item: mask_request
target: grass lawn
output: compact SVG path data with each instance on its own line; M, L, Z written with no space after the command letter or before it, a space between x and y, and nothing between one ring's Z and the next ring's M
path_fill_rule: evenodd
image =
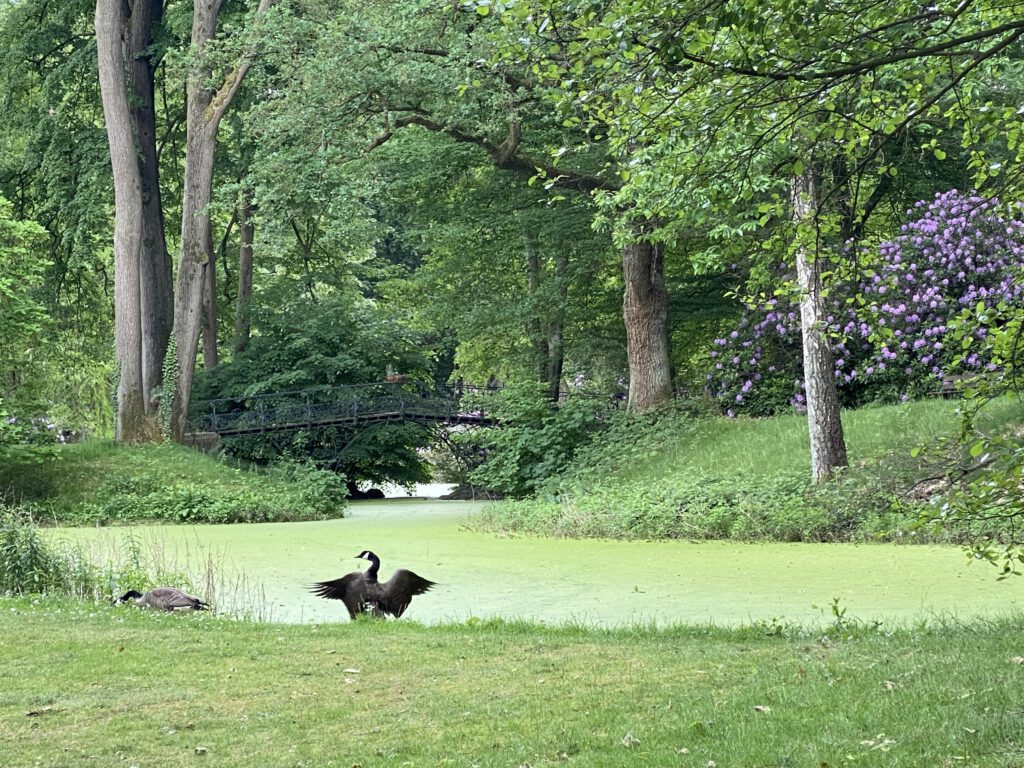
M830 626L811 632L766 625L730 630L704 628L592 630L477 621L428 627L406 621L303 626L245 623L205 615L171 616L128 607L94 606L57 599L2 599L0 608L0 720L5 766L31 768L74 766L363 766L715 766L988 766L1006 768L1024 765L1024 619L963 625L906 627L888 635L863 627Z

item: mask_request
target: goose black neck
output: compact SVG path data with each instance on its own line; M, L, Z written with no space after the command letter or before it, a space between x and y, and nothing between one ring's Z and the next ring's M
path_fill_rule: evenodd
M380 565L380 560L374 553L368 553L367 558L371 564L369 568L366 572L366 577L371 580L376 581Z

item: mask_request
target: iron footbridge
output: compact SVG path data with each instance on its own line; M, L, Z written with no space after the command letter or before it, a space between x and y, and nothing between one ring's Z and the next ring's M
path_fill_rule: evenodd
M477 406L482 398L466 398L469 394L487 391L486 387L463 386L433 386L421 383L399 382L382 382L369 384L309 388L300 390L207 400L196 404L189 426L190 433L215 433L221 437L243 436L267 432L357 426L378 422L399 421L430 422L453 425L493 426L496 421ZM472 406L467 404L468 399L475 401Z

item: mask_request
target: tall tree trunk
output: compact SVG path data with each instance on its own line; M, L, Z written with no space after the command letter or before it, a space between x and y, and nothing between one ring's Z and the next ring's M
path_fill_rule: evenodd
M235 352L242 352L248 345L251 329L251 308L253 261L254 223L254 207L251 190L245 189L239 212L239 262L238 285L236 300L235 333L233 348Z
M564 251L559 251L555 257L556 303L553 308L551 320L548 325L548 357L547 378L550 398L557 401L559 397L564 364L564 335L565 313L564 309L567 305L568 295L568 277L569 261L568 254Z
M548 397L556 403L559 399L564 360L564 309L567 298L567 288L568 256L563 252L555 257L554 278L556 282L554 290L543 290L545 269L541 251L534 233L527 231L524 235L528 298L532 313L527 322L527 330L533 353L538 381L546 387Z
M544 328L544 321L541 309L543 302L539 294L542 280L542 260L536 237L532 232L526 231L524 235L524 251L527 282L528 305L531 311L526 321L528 339L529 337L534 361L534 368L538 382L548 385L549 350L548 341Z
M795 255L800 301L804 376L810 443L812 477L816 483L831 479L834 470L848 464L834 373L834 362L825 326L825 310L822 277L822 258L810 244L811 237L801 237L807 230L803 225L812 223L817 211L819 199L819 179L816 171L810 164L802 173L791 180L791 201L797 229Z
M155 71L158 59L149 52L153 42L153 30L162 21L164 0L135 0L131 5L130 29L127 54L130 66L131 99L137 144L142 212L142 247L140 257L140 285L143 391L148 415L155 417L159 404L154 396L161 384L164 361L173 324L173 283L171 258L167 249L159 179L154 83Z
M219 363L217 343L217 279L216 260L213 256L212 238L208 244L208 251L210 258L206 265L204 281L205 285L203 305L203 314L204 318L202 335L203 343L203 361L204 369L209 370L216 367ZM211 234L208 225L206 233Z
M626 334L629 375L628 409L634 412L644 412L670 402L672 396L668 336L668 302L665 282L662 246L643 240L641 228L637 226L636 239L622 247L623 276L625 285L623 311Z
M143 351L144 347L141 255L144 239L142 188L132 108L127 89L128 64L126 60L130 37L126 8L120 0L97 0L95 19L100 84L114 181L114 263L115 349L118 371L115 435L118 442L133 443L159 439L159 433L154 420L147 415L148 400L144 380Z
M208 270L213 268L212 238L208 210L212 195L215 146L219 124L251 65L252 52L247 52L224 77L215 91L210 85L214 73L204 59L205 47L215 35L222 0L199 0L194 4L191 44L191 53L197 63L188 79L185 177L182 206L181 248L174 316L174 333L177 355L177 378L172 409L172 435L179 443L185 434L199 338L203 322L203 303ZM273 0L261 0L257 12L257 19L273 4Z

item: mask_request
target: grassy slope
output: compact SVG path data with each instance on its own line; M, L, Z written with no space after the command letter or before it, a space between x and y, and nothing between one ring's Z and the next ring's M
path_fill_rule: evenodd
M809 449L806 416L792 414L765 419L708 419L697 422L691 430L680 431L678 439L659 447L657 454L648 461L624 469L615 480L643 484L651 478L670 476L771 476L780 472L809 470ZM935 399L899 405L872 407L843 412L842 418L849 456L854 468L894 453L908 453L913 447L932 445L941 438L955 436L959 427L956 401ZM988 405L982 423L987 426L1024 421L1024 402L1006 399Z
M156 477L169 483L196 484L231 490L241 490L275 480L253 472L232 468L193 450L170 444L123 448L109 441L92 441L84 443L59 446L55 460L13 462L0 466L0 489L8 488L15 501L43 502L58 507L70 507L93 497L113 479Z
M584 447L574 463L556 483L558 499L545 496L523 502L504 502L487 508L480 522L485 529L548 535L624 538L725 538L762 540L845 541L901 540L912 534L920 540L943 542L967 540L972 533L963 527L939 532L918 527L922 499L906 495L920 478L940 476L949 468L938 466L938 452L917 454L911 449L935 447L958 436L961 426L955 401L933 400L843 412L843 422L851 467L841 483L816 488L811 485L806 418L795 414L768 419L664 417L654 424L619 430L603 443ZM977 425L989 432L1012 429L1024 421L1024 403L1010 398L988 404ZM984 533L1003 535L995 522Z
M986 626L906 629L889 636L870 630L834 627L822 635L773 634L770 626L729 632L711 629L588 631L486 623L425 628L408 622L363 622L315 627L262 625L53 601L1 600L0 722L6 766L186 765L247 766L510 766L564 763L571 765L792 766L1024 766L1024 667L1020 663L1022 621Z

